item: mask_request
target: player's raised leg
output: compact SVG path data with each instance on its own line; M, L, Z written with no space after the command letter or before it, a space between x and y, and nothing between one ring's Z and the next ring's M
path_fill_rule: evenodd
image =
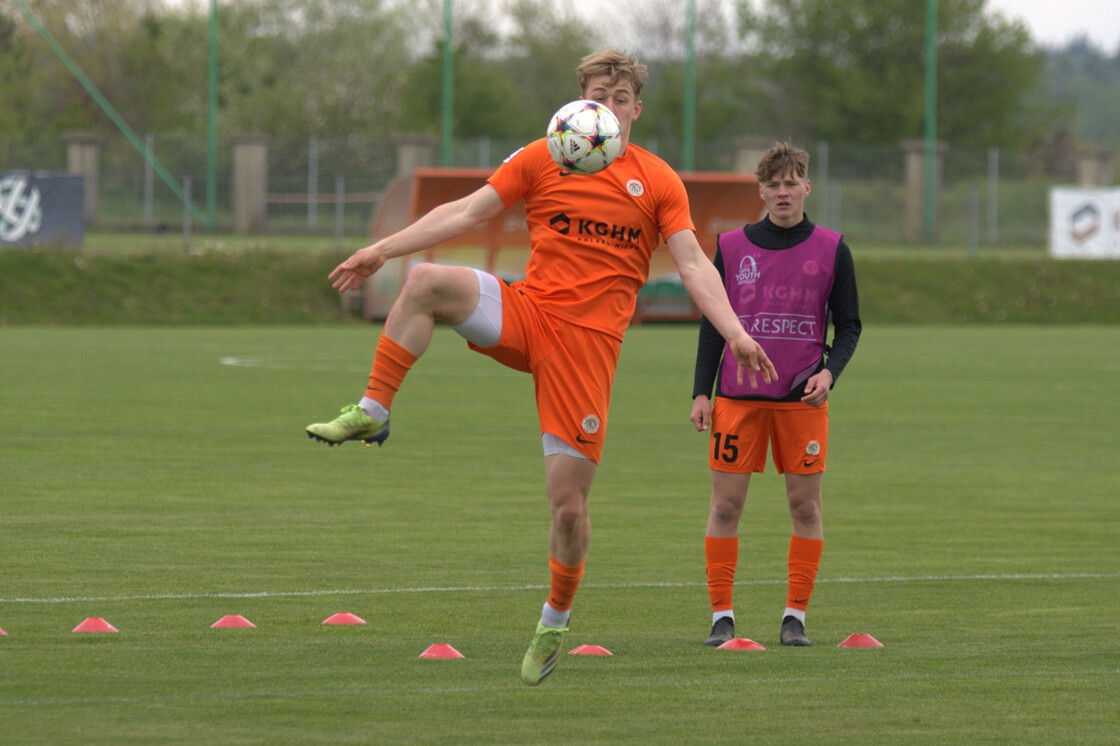
M423 263L412 269L392 307L377 346L365 395L358 404L344 407L340 416L331 422L310 424L306 429L308 437L333 445L352 440L381 445L389 436L389 413L395 396L411 368L428 347L437 321L455 325L464 324L480 304L479 280L472 268L452 267Z

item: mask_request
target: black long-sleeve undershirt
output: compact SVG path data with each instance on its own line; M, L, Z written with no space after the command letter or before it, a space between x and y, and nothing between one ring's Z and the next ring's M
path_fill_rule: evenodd
M853 355L862 330L862 325L859 313L859 302L852 253L842 238L836 251L834 280L828 300L828 315L834 330L834 337L814 374L825 368L831 372L834 384ZM692 397L703 395L711 396L715 385L717 395L723 395L718 389L718 374L726 341L706 317L701 317ZM807 217L791 228L783 228L772 223L768 217L745 227L746 236L752 243L766 250L783 250L797 245L808 239L815 226ZM723 278L725 272L721 251L717 248L714 264ZM803 394L800 386L779 401L799 401ZM773 399L769 397L746 395L737 398L750 399Z

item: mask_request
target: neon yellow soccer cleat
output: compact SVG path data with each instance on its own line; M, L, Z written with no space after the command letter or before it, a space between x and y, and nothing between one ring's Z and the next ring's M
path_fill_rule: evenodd
M532 642L524 657L521 672L521 676L524 683L530 686L537 686L552 673L558 658L561 641L568 628L550 628L538 623Z
M328 423L318 423L309 425L306 429L308 437L326 443L331 446L338 445L350 440L359 440L368 446L375 443L380 447L390 434L389 417L382 421L374 421L359 405L353 404L343 408L339 417Z

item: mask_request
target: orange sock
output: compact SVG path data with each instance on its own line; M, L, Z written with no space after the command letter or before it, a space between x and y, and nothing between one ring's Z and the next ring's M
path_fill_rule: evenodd
M387 409L391 409L392 403L407 373L418 358L400 345L383 334L379 340L369 378L369 385L364 395L380 403Z
M818 571L823 548L823 540L805 538L791 535L788 558L788 575L787 607L805 611L809 603Z
M575 566L563 564L550 554L549 561L551 584L548 604L554 609L561 612L570 610L581 579L584 573L586 559Z
M738 556L738 537L724 538L705 536L705 556L708 588L713 612L733 609L733 586Z

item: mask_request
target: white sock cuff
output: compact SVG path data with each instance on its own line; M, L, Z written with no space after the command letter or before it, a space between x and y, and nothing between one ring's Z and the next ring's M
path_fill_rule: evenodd
M791 616L797 618L803 625L805 621L806 612L801 610L788 607L786 607L783 614L783 618Z
M726 610L714 611L712 614L712 622L713 626L720 618L730 618L733 624L735 620L735 618L733 610Z
M389 411L379 402L364 396L359 403L362 409L375 421L384 421L389 415Z
M563 611L556 610L546 601L541 612L541 624L546 627L559 629L568 626L571 614L571 610Z

